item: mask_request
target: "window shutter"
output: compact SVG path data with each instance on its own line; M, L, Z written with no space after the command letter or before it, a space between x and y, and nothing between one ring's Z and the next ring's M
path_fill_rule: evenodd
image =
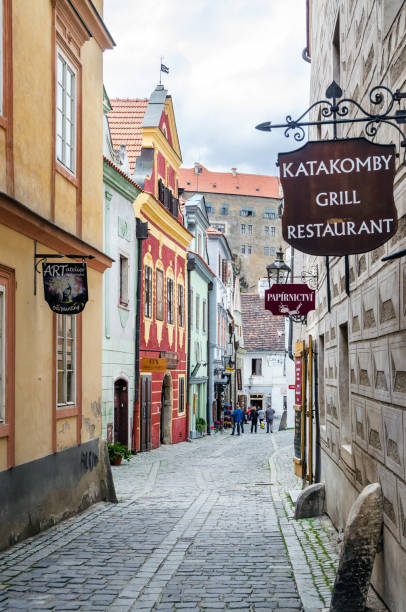
M228 269L228 264L227 260L223 259L222 262L222 281L225 285L227 283Z

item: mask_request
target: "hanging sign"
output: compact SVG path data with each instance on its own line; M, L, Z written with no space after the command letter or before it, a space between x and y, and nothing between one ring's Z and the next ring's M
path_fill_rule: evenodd
M283 237L287 243L302 252L315 255L332 255L340 256L371 251L389 240L397 232L397 213L393 196L393 185L395 170L395 146L372 143L362 138L344 140L309 142L299 150L279 154L280 178L284 194L284 208L282 220Z
M151 372L165 372L167 368L167 360L164 358L157 358L141 357L141 370Z
M69 262L55 263L43 262L42 267L45 299L52 311L59 314L74 315L82 312L88 300L87 269L86 263Z
M305 284L274 284L271 288L265 291L265 309L270 310L274 315L291 316L293 315L304 316L309 312L315 309L315 291L311 289Z

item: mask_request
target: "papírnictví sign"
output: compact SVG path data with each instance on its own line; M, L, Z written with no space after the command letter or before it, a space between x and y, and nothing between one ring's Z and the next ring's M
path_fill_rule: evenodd
M44 262L42 265L43 273L44 291L45 299L52 311L61 314L71 314L75 315L82 312L88 299L87 272L87 267L85 263L68 262L56 263L52 263Z
M367 252L376 248L393 236L397 229L397 213L393 197L393 185L395 170L395 146L374 144L362 138L345 140L310 142L299 150L279 154L280 177L284 194L284 208L282 220L283 239L301 252L316 255L343 255Z
M290 316L294 315L303 316L307 315L311 311L315 309L315 291L311 289L305 284L274 284L270 289L265 291L265 309L270 310L275 315Z

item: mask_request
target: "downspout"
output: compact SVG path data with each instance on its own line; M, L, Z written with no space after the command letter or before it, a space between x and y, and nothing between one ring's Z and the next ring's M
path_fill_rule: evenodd
M314 400L315 422L316 427L315 438L315 473L314 482L316 483L320 482L321 460L320 433L320 420L318 398L318 363L317 359L318 353L318 346L315 341L315 349L313 353L314 366L313 370L314 374Z
M140 365L140 325L142 278L142 243L148 236L148 223L141 222L140 218L136 218L136 234L138 251L137 254L137 280L136 303L135 331L134 380L134 396L133 417L132 440L132 448L133 452L136 452L136 412L139 407L139 387Z
M210 338L210 297L209 293L208 293L207 306L207 368L207 387L206 398L207 396L206 405L206 413L207 431L207 435L211 435L211 426L215 424L212 422L212 412L210 402L210 381L212 380L211 375L211 361ZM213 289L213 283L211 280L208 285L208 292L212 291Z
M187 265L187 274L188 284L187 288L188 308L188 341L187 364L187 371L186 375L187 379L187 401L186 406L187 412L186 416L187 438L190 439L190 380L189 382L190 374L190 366L191 344L191 327L190 323L191 301L191 285L190 281L191 273L192 266L189 264L193 263L188 258Z
M289 316L289 321L288 342L288 355L291 360L294 361L293 350L292 351L293 337L293 323L291 318ZM294 249L292 246L291 255L291 282L294 282Z

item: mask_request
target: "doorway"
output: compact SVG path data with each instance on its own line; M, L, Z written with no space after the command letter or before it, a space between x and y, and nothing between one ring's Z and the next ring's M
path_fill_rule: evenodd
M140 451L148 451L151 447L151 399L152 377L147 375L145 376L141 376L141 387L140 410Z
M123 379L120 379L114 382L114 442L118 442L128 447L128 385L127 381Z
M171 444L172 408L172 380L170 374L166 374L163 380L161 395L160 431L160 440L161 444Z

